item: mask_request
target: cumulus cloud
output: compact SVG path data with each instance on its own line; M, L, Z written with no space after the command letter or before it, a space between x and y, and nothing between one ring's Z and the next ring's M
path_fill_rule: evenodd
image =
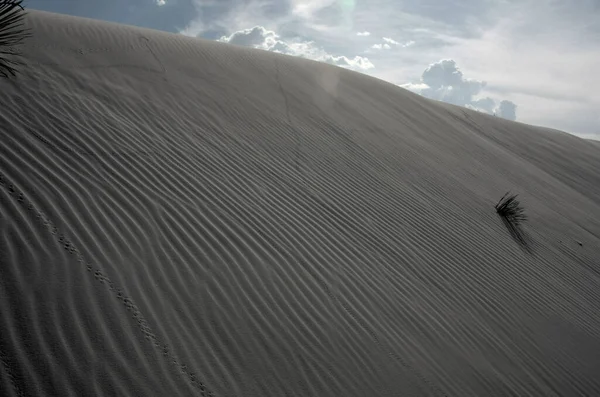
M497 111L498 116L508 119L512 120L516 120L516 110L517 106L512 102L504 100L502 101L501 101Z
M222 36L218 41L249 47L295 56L302 57L335 65L351 69L362 71L374 68L374 65L370 62L368 58L357 56L351 58L344 56L336 56L328 53L322 48L318 46L312 41L289 41L282 38L276 33L261 26L255 26L255 27L238 31L228 36Z
M235 32L229 36L222 36L219 41L225 42L237 45L266 49L275 45L278 41L278 37L274 31L270 31L261 26L255 26L255 27Z
M516 110L517 106L512 102L503 99L497 107L495 100L489 97L478 98L487 83L480 80L465 78L462 72L457 66L455 61L450 59L445 59L432 64L423 72L419 83L408 83L401 86L429 98L446 102L476 110L492 114L496 114L501 117L512 120L516 120Z
M363 31L365 32L357 32L357 34L355 35L360 36L370 36L371 33L367 31Z

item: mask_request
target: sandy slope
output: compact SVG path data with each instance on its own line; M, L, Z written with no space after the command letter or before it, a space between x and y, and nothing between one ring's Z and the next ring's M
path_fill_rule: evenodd
M153 31L33 11L27 17L34 36L24 49L27 65L17 80L0 80L0 395L396 396L567 396L600 394L600 147L565 133L523 125L428 100L381 81L324 64ZM527 225L531 252L518 246L494 211L494 204L508 189L520 194L530 219Z

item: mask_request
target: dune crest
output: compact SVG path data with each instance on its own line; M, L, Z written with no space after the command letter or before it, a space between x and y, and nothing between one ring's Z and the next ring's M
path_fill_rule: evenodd
M23 44L23 64L17 77L0 83L0 395L287 396L461 396L524 395L563 396L600 394L600 313L600 146L565 133L508 121L426 99L383 81L328 65L297 58L139 28L30 10L25 21L33 36ZM506 191L516 192L526 209L527 251L513 237L493 207Z

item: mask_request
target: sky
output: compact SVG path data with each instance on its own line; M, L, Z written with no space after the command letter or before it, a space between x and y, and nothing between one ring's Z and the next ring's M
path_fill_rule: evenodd
M333 64L382 79L425 96L521 122L562 130L584 138L600 140L600 0L102 0L25 0L24 5L30 8L128 24L298 56Z

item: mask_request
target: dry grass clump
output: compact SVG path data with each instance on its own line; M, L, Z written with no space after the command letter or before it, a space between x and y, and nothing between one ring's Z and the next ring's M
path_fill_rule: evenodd
M503 221L511 236L522 248L531 253L531 250L527 235L522 229L522 223L528 219L524 212L524 209L516 198L516 194L511 195L508 191L498 202L495 207L496 211Z
M24 23L25 12L23 6L21 5L23 0L0 0L0 76L5 77L16 76L16 67L23 64L17 60L20 55L17 48L24 40L30 36L29 30L23 27Z
M527 220L527 217L524 213L524 209L516 198L519 195L510 195L510 192L507 192L500 200L495 207L498 214L505 219L515 226L519 226L523 222Z

